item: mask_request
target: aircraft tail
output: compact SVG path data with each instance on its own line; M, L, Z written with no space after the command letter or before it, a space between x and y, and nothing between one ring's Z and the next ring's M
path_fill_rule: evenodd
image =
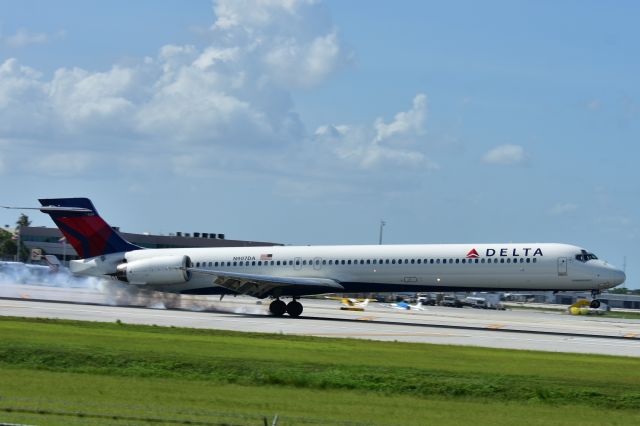
M45 213L49 214L56 225L64 235L68 243L71 244L81 258L88 258L107 254L137 250L142 248L125 240L110 226L101 218L90 200L86 198L59 198L55 199L38 199L42 206L40 210Z

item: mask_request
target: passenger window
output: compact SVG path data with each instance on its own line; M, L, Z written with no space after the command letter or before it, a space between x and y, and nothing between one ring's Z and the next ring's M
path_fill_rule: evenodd
M280 266L281 262L282 261L276 261L276 265L279 266Z
M415 264L415 259L411 259L411 263L410 261L411 264Z
M505 263L505 261L503 257L501 260L500 258L500 263Z
M298 260L296 260L295 264L299 266L300 265L300 261Z
M341 260L341 264L344 265L346 264L346 261L345 260Z
M392 259L392 264L395 264L396 262L396 260L394 259Z
M327 263L326 259L325 261L324 259L322 262L323 265L326 265Z
M352 261L349 259L347 262L348 265L351 265Z
M367 265L371 264L371 260L369 259L367 259L366 262Z
M274 265L274 261L270 261L270 265L273 266Z
M530 260L532 259L528 258L526 259L526 263L530 263Z
M361 259L360 262L361 266L362 265L365 263L363 259Z
M430 259L429 263L432 264L434 264L434 259ZM426 259L425 262L426 264Z
M524 258L520 258L520 263L524 263Z
M218 267L218 262L216 262L214 263L215 267Z
M417 259L417 263L420 264L421 264L421 259Z
M458 264L460 263L460 259L455 259L455 263Z
M306 259L305 261L304 259L302 262L303 265L306 265L307 263Z
M537 258L533 258L533 263L536 263L537 262Z
M258 261L258 266L262 266L262 261Z
M377 259L373 259L373 261L372 261L374 265L377 264Z
M483 259L485 258L481 259L481 263L485 263L485 259Z

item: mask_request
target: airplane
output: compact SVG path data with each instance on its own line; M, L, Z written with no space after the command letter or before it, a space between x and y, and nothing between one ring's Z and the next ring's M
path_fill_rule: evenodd
M33 208L49 215L82 259L70 261L69 269L75 274L108 278L158 291L187 294L239 294L273 299L268 308L273 316L299 317L304 309L298 298L305 295L340 293L451 291L548 291L591 290L593 307L600 306L596 296L603 290L623 283L626 277L623 271L596 257L593 253L574 245L554 243L529 243L392 245L295 246L144 249L127 241L101 218L91 201L86 198L49 198L40 200L41 207ZM292 298L287 305L281 298Z
M426 310L418 303L417 303L413 305L404 301L394 303L382 305L388 307L395 309L408 310L416 310L421 311Z
M342 305L339 310L356 311L364 311L368 304L370 300L369 298L362 300L351 298L341 298Z

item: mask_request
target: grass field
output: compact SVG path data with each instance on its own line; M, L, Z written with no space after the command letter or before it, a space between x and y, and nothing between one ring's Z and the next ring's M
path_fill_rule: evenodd
M263 425L263 417L280 416L279 425L312 424L515 424L640 424L640 359L632 358L502 350L466 347L241 333L234 332L0 317L0 421L36 424L214 424Z

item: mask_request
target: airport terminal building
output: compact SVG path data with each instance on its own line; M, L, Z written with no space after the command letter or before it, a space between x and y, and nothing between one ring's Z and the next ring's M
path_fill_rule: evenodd
M124 239L144 248L183 248L206 247L246 247L283 245L278 243L253 241L235 240L226 239L224 234L200 232L189 233L177 232L169 235L158 235L127 233L120 233ZM77 259L78 255L71 245L66 243L61 232L57 228L39 227L21 227L20 232L20 241L30 252L34 249L41 249L43 254L49 254L56 255L61 261L66 258L66 261Z

